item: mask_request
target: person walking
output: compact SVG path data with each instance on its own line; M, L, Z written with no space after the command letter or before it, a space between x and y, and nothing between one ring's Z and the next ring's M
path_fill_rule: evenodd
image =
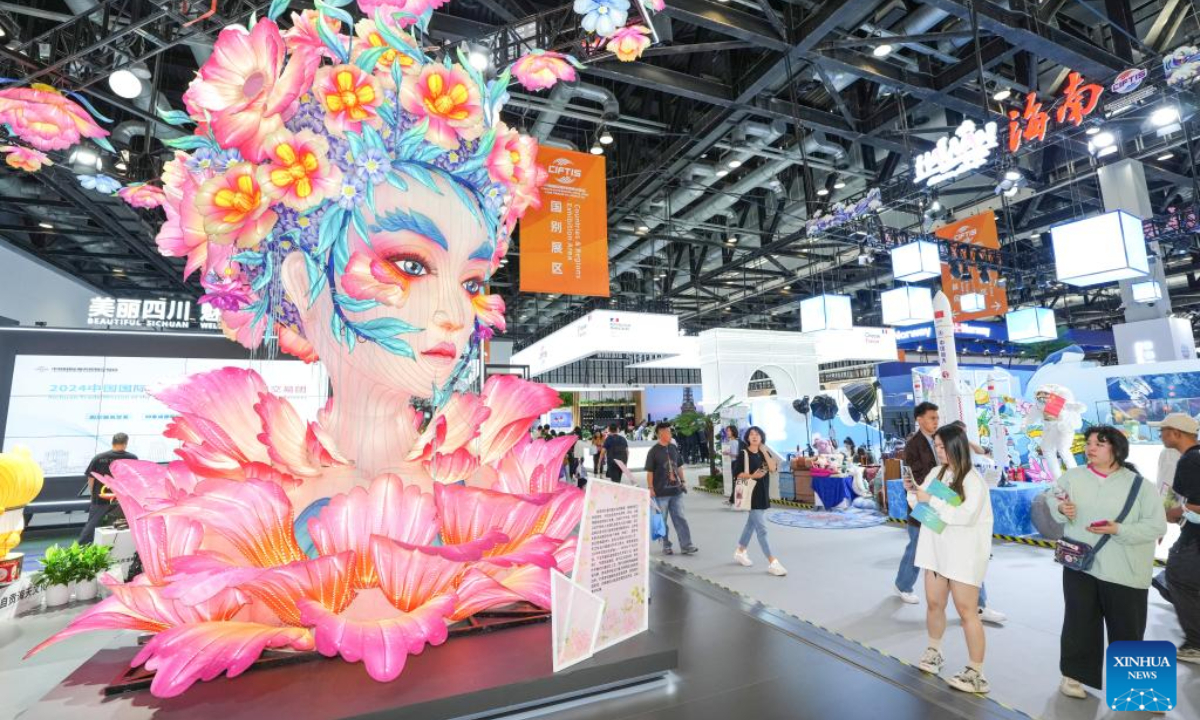
M576 482L578 488L583 489L586 485L587 481L586 472L587 458L589 450L589 443L584 439L582 428L577 426L572 433L577 437L573 447L574 462L572 469L572 480Z
M616 422L609 425L609 432L603 443L603 449L607 464L606 469L607 478L616 483L621 483L627 469L629 441L620 433Z
M659 509L674 526L679 537L682 554L689 555L696 553L699 549L692 544L691 531L684 512L683 495L686 491L686 483L682 466L682 459L678 446L671 442L671 425L660 421L655 428L657 441L648 452L646 462L647 482L651 495ZM668 556L673 554L668 525L666 535L663 539L663 553Z
M938 406L929 402L922 402L915 407L914 412L917 429L906 443L904 453L904 463L911 472L914 483L923 483L928 475L937 464L934 446L934 434L937 430L940 422ZM909 604L919 604L920 600L914 592L919 571L915 564L916 551L921 524L909 513L907 519L908 542L902 556L895 580L895 587L902 601Z
M962 427L948 425L935 433L935 453L940 463L920 484L912 483L908 493L909 506L926 502L946 525L939 534L927 525L920 529L915 565L925 570L928 645L919 662L919 669L936 675L941 673L944 662L941 646L946 626L947 598L952 598L962 625L968 649L969 662L966 667L947 681L950 686L965 692L988 693L991 687L983 672L986 641L979 609L980 590L991 553L993 518L989 488L972 464L970 443ZM948 486L962 501L957 506L927 491L936 480Z
M137 456L127 451L129 437L124 433L117 433L112 437L111 449L95 456L84 471L91 498L88 517L78 539L80 545L90 544L94 542L95 532L113 507L112 497L110 493L104 492L103 478L111 475L111 464L118 460L138 460Z
M1182 498L1182 504L1165 512L1168 522L1183 522L1181 534L1169 552L1166 570L1167 587L1185 637L1177 652L1177 661L1200 664L1200 445L1198 441L1200 422L1187 414L1173 413L1165 417L1161 424L1161 436L1164 446L1179 453L1171 486L1173 492ZM1166 483L1168 479L1159 477L1159 483Z
M749 513L734 555L734 561L748 568L754 564L748 554L748 547L752 534L756 534L761 548L768 561L767 573L776 576L784 576L788 573L770 549L764 512L770 508L769 489L769 473L778 471L778 458L765 447L765 434L759 427L753 426L745 432L745 446L733 459L732 468L733 476L737 479L751 479L756 480L751 497L751 509Z
M1059 503L1051 503L1050 514L1064 525L1064 540L1091 545L1094 559L1085 570L1063 567L1064 616L1060 642L1061 694L1081 699L1087 696L1084 686L1102 689L1106 643L1142 640L1145 632L1156 541L1166 533L1165 511L1156 489L1128 462L1129 442L1119 430L1110 426L1092 426L1086 432L1086 466L1068 469L1056 480Z
M732 463L740 448L740 442L736 426L731 425L724 428L721 448L722 458L722 472L724 487L732 491L736 478L732 470Z
M592 443L593 475L597 477L601 477L601 462L603 458L603 451L604 435L599 431L594 431L592 438Z

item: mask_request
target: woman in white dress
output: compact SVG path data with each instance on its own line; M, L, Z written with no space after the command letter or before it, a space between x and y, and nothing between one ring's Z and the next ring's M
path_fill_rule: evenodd
M910 488L908 494L909 504L927 503L946 525L941 533L934 532L929 523L922 524L914 563L925 571L929 644L918 664L921 670L939 675L944 662L940 646L946 627L947 598L952 597L964 631L970 663L947 682L953 687L966 692L985 693L991 688L983 673L985 635L978 608L979 593L991 552L993 521L989 487L972 465L970 444L964 429L951 425L940 428L935 435L935 451L940 465L934 468L921 484ZM959 496L962 503L956 506L927 492L934 481L940 481Z

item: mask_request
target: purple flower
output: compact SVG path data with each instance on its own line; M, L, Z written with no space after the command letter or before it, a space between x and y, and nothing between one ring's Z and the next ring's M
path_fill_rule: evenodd
M250 288L238 279L231 276L222 277L213 272L209 272L201 282L207 293L199 298L198 302L208 304L220 310L227 311L236 311L250 303L252 299Z
M342 184L336 195L336 200L339 207L346 210L352 210L358 205L366 201L365 190L365 185L362 180L356 177L346 176L343 180Z
M107 195L111 195L117 192L122 186L121 182L107 175L101 174L96 175L83 175L79 176L79 182L82 187L86 189L91 190Z
M387 173L391 170L391 161L388 155L384 150L377 148L368 148L358 155L355 161L355 170L358 177L366 183L377 184L385 181Z

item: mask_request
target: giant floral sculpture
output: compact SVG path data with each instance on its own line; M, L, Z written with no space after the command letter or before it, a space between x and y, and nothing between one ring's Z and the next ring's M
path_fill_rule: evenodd
M181 443L173 463L117 462L107 482L124 507L145 571L128 583L110 582L111 595L36 649L88 630L124 628L153 634L132 662L155 672L150 690L161 697L177 695L197 681L244 672L264 650L314 651L364 665L371 677L384 682L400 675L407 657L446 640L449 626L487 609L523 602L548 609L550 571L571 571L583 494L557 479L571 438L536 442L528 436L533 420L559 403L554 390L512 377L492 377L477 395L466 391L482 340L504 327L503 300L486 292L515 222L537 199L547 172L536 164L537 142L499 121L510 73L488 81L462 59L427 57L419 39L431 8L423 5L419 16L372 0L358 3L373 16L355 23L339 0L294 15L287 31L274 21L286 2L250 27L227 27L184 97L189 111L166 116L175 125L197 124L194 134L170 142L178 151L164 169L161 188L139 185L125 194L146 205L161 202L167 218L156 240L164 255L186 258L186 274L199 273L204 302L220 311L226 335L248 347L272 346L327 367L333 393L317 419L304 419L252 371L228 368L199 375L156 395L177 414L166 434ZM512 71L535 85L573 75L573 60L542 52Z

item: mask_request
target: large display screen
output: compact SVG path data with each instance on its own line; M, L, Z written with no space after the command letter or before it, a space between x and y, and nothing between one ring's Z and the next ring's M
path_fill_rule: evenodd
M130 436L129 450L141 459L163 462L175 459L174 451L179 442L161 436L174 413L150 395L153 390L179 383L189 375L225 367L249 368L262 375L270 391L290 401L304 419L314 419L328 396L327 376L321 365L287 360L239 360L170 358L17 355L15 362L4 441L4 451L20 444L29 448L47 476L81 475L94 455L110 447L112 435L122 431Z

